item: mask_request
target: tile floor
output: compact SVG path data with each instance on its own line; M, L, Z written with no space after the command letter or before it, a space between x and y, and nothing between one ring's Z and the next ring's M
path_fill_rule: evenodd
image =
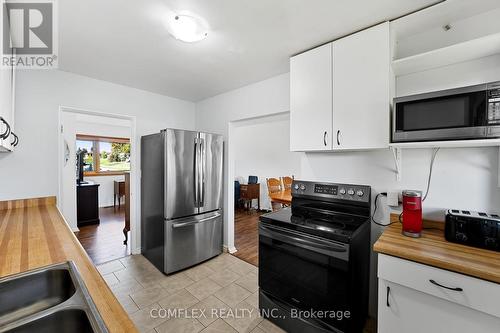
M99 270L114 293L137 327L141 332L154 333L174 332L179 333L204 332L202 333L243 332L261 333L265 332L276 333L285 332L268 321L260 317L258 311L258 293L257 268L229 254L223 254L202 264L170 276L166 276L159 271L141 255L130 256L97 266ZM153 315L160 314L162 318L153 318L150 313L153 309ZM169 310L172 315L176 310L179 315L165 316Z

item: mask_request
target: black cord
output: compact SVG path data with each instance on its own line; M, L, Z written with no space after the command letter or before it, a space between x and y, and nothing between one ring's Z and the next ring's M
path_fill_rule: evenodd
M371 219L374 224L381 226L388 226L393 224L397 222L391 222L387 224L383 224L376 221L375 221L374 217L376 213L378 206L378 200L379 196L384 195L382 196L387 196L387 194L386 192L382 192L378 194L377 194L375 198L374 205L374 211L372 216Z

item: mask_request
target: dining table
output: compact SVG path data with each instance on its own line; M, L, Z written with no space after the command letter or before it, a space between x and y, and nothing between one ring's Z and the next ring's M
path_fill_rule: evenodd
M286 205L290 205L292 201L292 196L291 189L287 189L271 193L269 194L270 200L270 201L274 203L278 203Z

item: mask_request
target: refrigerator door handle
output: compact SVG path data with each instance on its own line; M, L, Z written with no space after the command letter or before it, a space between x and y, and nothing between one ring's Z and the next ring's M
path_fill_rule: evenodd
M187 222L172 224L172 228L178 228L185 227L201 223L215 219L220 217L221 215L220 213L216 213L215 215L205 218L198 220L191 221Z
M194 174L194 203L195 207L199 207L199 199L198 195L199 191L198 189L199 185L198 180L199 176L198 167L198 140L196 137L194 140L194 168L193 166Z
M200 166L200 174L201 172L200 181L200 207L204 207L205 195L205 182L206 162L205 142L201 137L200 139L200 157L201 161Z

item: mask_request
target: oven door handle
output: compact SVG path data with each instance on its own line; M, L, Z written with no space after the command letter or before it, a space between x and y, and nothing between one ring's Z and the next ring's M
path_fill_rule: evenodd
M271 230L270 228L262 225L260 225L260 230L264 235L276 240L296 246L305 245L311 248L313 248L335 252L347 252L346 246L340 244L332 243L327 243L324 241L312 241L304 238L300 238L288 232Z

